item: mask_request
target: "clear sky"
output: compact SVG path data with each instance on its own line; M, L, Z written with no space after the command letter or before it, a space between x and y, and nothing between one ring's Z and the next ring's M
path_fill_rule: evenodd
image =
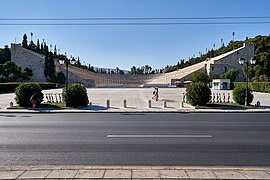
M34 43L38 39L45 39L46 42L54 46L56 44L61 53L67 52L68 56L79 56L82 61L98 67L108 67L113 68L117 67L128 70L134 65L137 66L149 65L153 68L161 68L167 65L174 65L181 59L187 59L195 54L195 56L216 44L216 48L220 46L222 37L226 45L232 38L232 32L235 32L235 40L243 40L246 36L251 37L258 35L269 35L270 27L270 23L267 24L250 24L218 25L198 25L136 26L25 26L14 26L0 25L0 47L14 42L16 36L17 42L21 43L23 34L26 33L30 40L30 33L33 32L34 36ZM45 0L10 0L6 1L1 1L0 12L0 18L47 18L106 17L213 17L236 16L270 16L270 1L266 0ZM47 23L38 21L6 21L0 20L0 24L7 23ZM270 18L256 20L270 22ZM203 22L216 22L221 20L206 20ZM226 22L235 21L246 21L244 20L225 20ZM180 22L195 22L190 20L183 20ZM77 21L73 23L79 23L82 21ZM168 22L175 22L174 19Z

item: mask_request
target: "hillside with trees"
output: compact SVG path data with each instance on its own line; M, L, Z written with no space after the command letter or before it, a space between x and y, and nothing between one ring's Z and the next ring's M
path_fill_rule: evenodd
M255 81L269 81L270 73L270 36L262 36L260 35L253 38L247 38L242 41L230 41L226 47L222 39L220 48L214 49L206 49L206 53L199 52L200 56L189 58L188 60L182 59L178 61L175 65L167 65L166 67L159 69L152 69L151 65L147 65L139 67L132 66L128 74L155 74L167 72L170 72L187 67L200 62L204 61L208 58L214 57L228 52L243 46L243 43L251 43L255 44L255 57L257 61L255 66L249 66L249 76L250 80ZM25 33L23 37L22 45L23 47L44 55L45 55L45 68L44 73L48 80L54 80L56 75L54 69L53 59L57 58L60 59L67 59L69 63L72 59L72 61L76 61L75 66L94 72L98 73L117 74L124 74L124 72L117 67L115 70L106 70L103 68L95 68L89 64L87 65L83 65L79 57L76 58L71 56L69 59L66 55L60 54L60 49L57 50L56 44L54 47L54 51L52 53L52 45L50 45L50 51L48 46L44 40L40 43L38 38L36 45L32 40L33 33L31 33L31 39L29 44ZM235 75L235 72L230 73L223 76L230 77ZM209 75L212 77L218 78L218 76L214 75Z
M236 42L231 41L226 47L224 44L219 48L215 50L212 49L207 51L208 52L204 54L200 53L200 56L192 58L191 58L187 61L183 60L183 59L175 65L170 65L172 66L167 65L164 69L165 72L169 72L174 71L178 69L184 68L191 65L204 61L208 58L217 56L241 47L243 46L243 43L253 43L255 46L255 52L254 57L257 61L255 66L249 66L249 79L252 81L270 81L270 35L268 36L260 36L260 35L253 38L247 38L243 41L234 41ZM234 78L236 73L232 71L224 76L224 77L228 75L230 78L232 73ZM209 75L211 76L215 76L215 78L219 78L215 75Z
M32 70L28 68L23 69L23 70L19 67L13 62L11 62L11 57L10 50L7 45L3 48L0 48L0 82L7 82L24 81L28 81L32 75Z

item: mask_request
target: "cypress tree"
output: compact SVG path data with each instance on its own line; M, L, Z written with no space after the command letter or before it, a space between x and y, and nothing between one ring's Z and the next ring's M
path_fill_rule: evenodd
M43 54L44 54L44 49L43 44L41 44L40 53Z
M55 44L54 50L54 54L53 58L57 58L57 49Z
M52 52L49 52L48 65L48 76L49 76L51 81L54 81L55 79L55 68L53 54Z
M48 50L47 52L45 47L44 51L45 57L45 62L44 75L47 79L48 76L48 66L49 62L48 55Z
M37 39L37 49L36 49L38 53L41 53L40 46L39 39Z
M27 48L28 48L28 46L27 35L25 33L23 36L22 47Z

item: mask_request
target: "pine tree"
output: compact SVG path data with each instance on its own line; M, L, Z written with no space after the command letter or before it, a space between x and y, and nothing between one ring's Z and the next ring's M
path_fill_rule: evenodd
M28 48L28 46L27 35L25 33L23 36L22 47L27 48Z

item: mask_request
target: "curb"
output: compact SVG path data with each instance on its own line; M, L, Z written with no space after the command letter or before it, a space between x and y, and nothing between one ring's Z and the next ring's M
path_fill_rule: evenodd
M117 110L119 111L102 110L98 111L92 110L43 110L42 109L34 111L30 110L0 110L0 113L38 113L42 114L47 113L55 114L60 113L130 113L134 114L139 113L149 113L149 114L153 113L158 113L177 114L186 114L191 113L189 114L195 113L193 114L200 113L270 113L270 110L203 110L199 109L193 110L186 110L166 111L161 111L163 110L155 111L146 111L142 110L132 111L125 111Z
M198 180L211 179L215 180L226 179L270 179L270 167L263 167L259 168L249 167L185 167L163 166L165 167L157 166L152 167L150 166L35 166L28 166L24 167L0 167L0 179L29 179L27 180L36 179L91 179L89 178L102 179L154 179L156 180L160 179L165 180L179 179Z

